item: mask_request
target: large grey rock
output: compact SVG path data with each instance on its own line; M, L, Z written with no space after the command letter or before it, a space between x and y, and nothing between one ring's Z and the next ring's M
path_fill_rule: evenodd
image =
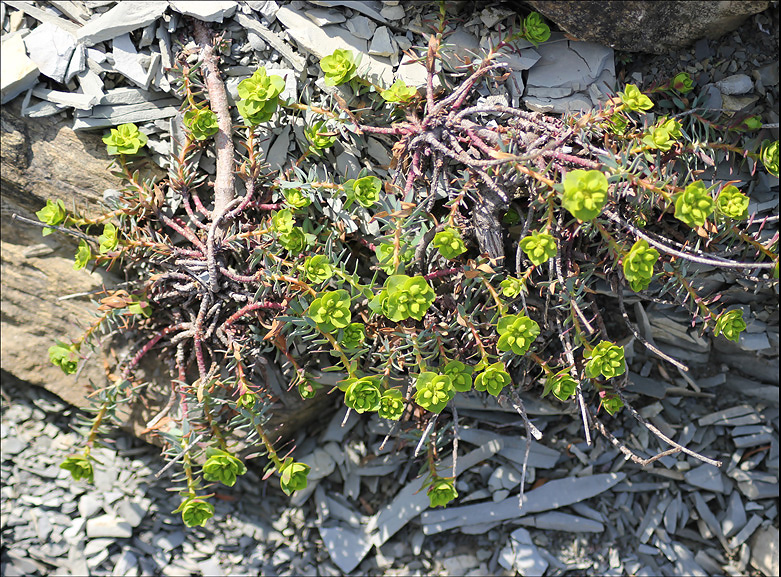
M38 67L27 55L23 39L20 32L3 36L0 48L0 66L3 72L0 78L0 102L4 104L35 85L39 74Z
M207 2L187 0L173 0L168 3L172 9L184 15L192 17L205 22L222 22L224 18L229 17L235 12L238 5L236 1L211 1Z
M754 535L751 541L751 565L760 571L767 577L779 575L779 529L771 526L767 526L758 530Z
M64 81L72 55L77 43L76 38L68 32L51 23L44 23L33 30L24 40L30 59L37 65L41 73L60 83Z
M689 45L702 37L716 38L738 27L746 17L767 9L769 1L742 0L710 1L661 1L651 2L639 0L632 1L604 0L527 0L526 3L557 24L561 29L580 40L595 42L620 50L635 52L667 53Z
M168 8L168 2L156 0L145 2L119 2L107 12L94 17L78 31L77 38L88 46L91 46L98 43L147 26L162 16Z

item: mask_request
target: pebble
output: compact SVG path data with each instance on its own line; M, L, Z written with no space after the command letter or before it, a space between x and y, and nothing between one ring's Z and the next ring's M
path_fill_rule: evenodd
M101 516L89 519L86 524L86 535L91 538L102 537L116 537L127 538L132 536L133 532L131 525L120 518L110 514L102 515Z

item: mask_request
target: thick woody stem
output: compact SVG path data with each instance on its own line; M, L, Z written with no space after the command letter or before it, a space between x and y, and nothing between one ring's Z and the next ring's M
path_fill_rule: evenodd
M209 96L211 110L217 115L219 129L215 137L216 153L216 175L214 188L215 192L214 208L213 212L215 219L219 217L234 198L235 194L233 165L234 159L234 149L232 137L232 124L225 87L219 72L217 60L212 43L212 36L204 24L197 20L193 20L195 41L203 48L202 57L205 69L204 76Z

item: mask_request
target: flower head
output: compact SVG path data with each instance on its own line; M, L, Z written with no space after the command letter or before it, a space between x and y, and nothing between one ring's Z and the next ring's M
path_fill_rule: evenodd
M341 387L345 387L345 396L344 401L345 405L359 413L376 411L380 408L380 404L382 393L376 377L364 377L348 379L342 383Z
M183 123L189 128L193 136L197 140L203 140L217 133L219 129L217 116L214 112L208 109L192 109L185 112L183 119Z
M379 178L372 176L366 176L361 178L348 180L343 186L348 199L348 206L352 201L356 201L365 208L369 208L379 201L382 185Z
M608 187L608 180L601 171L576 169L568 172L565 177L563 183L564 191L562 205L576 218L582 221L589 221L599 215L607 199Z
M404 275L392 275L386 281L384 290L373 299L369 306L375 312L381 313L392 321L397 322L410 318L421 320L434 301L435 294L432 288L422 276L411 277Z
M455 390L459 392L466 392L470 391L473 385L473 375L474 369L457 360L451 360L444 366L442 370L445 375L449 376Z
M624 357L624 348L607 341L601 341L595 348L585 354L585 358L589 359L585 366L586 375L590 378L597 378L600 374L606 378L611 378L623 374L626 369L626 365Z
M435 234L432 244L440 253L445 259L453 259L466 251L465 245L458 231L449 227Z
M47 200L46 206L36 212L36 215L40 221L46 224L54 226L58 225L64 222L67 216L67 212L62 200L58 199L57 201ZM45 227L43 229L42 236L46 236L52 233L52 228Z
M354 77L356 70L356 65L353 59L353 55L349 50L341 49L337 49L332 54L321 59L320 66L325 75L325 86L336 86L347 82Z
M73 270L79 270L85 268L89 262L92 258L92 254L89 246L83 238L79 243L77 250L74 261Z
M182 519L187 527L204 526L214 514L214 506L210 503L202 499L194 498L189 498L183 505L181 509Z
M538 266L546 262L557 254L557 246L554 237L546 233L541 233L538 231L531 231L528 236L524 237L520 242L520 247L534 265Z
M695 181L687 186L684 191L674 196L675 211L674 215L677 219L694 228L703 226L708 216L713 212L715 204L708 190L702 181Z
M100 254L104 254L116 249L119 241L118 236L118 232L116 226L111 223L105 223L102 235L97 239L100 243Z
M305 130L305 136L310 143L309 150L315 154L319 154L321 150L329 148L333 145L337 138L337 136L328 132L324 121L318 121Z
M641 92L637 86L633 84L626 84L624 92L618 92L622 102L631 110L636 111L648 111L653 107L653 103L650 98Z
M764 140L761 145L760 159L768 172L775 177L779 177L779 141Z
M207 459L203 467L204 478L210 482L219 482L227 486L232 486L236 483L237 476L243 475L247 470L242 461L229 453L218 449L209 448L207 451Z
M280 467L279 471L280 475L280 485L282 489L287 495L291 495L295 491L301 490L307 487L307 477L310 471L311 467L307 464L293 461L292 457L288 457Z
M716 200L716 205L719 212L731 219L737 220L746 218L748 214L749 198L738 190L734 185L726 185L720 192Z
M523 21L522 28L524 37L535 45L546 41L550 38L551 32L549 27L544 21L539 13L532 11Z
M48 349L49 360L55 365L60 367L65 374L72 374L76 372L79 360L79 346L76 344L67 345L57 340L56 344Z
M416 88L407 86L403 80L397 79L391 87L380 92L380 96L388 102L399 103L406 102L410 100L419 93Z
M715 336L722 335L726 338L735 342L739 341L740 333L744 331L747 325L743 319L743 313L741 309L734 309L720 314L716 321L714 332Z
M438 375L433 372L422 372L418 377L415 384L416 392L414 396L416 403L423 408L435 413L440 413L455 394L455 390L450 376L446 375Z
M145 134L140 132L135 124L131 123L127 123L118 126L116 129L110 129L110 134L103 137L103 141L107 146L107 152L109 155L128 154L126 155L136 154L140 148L147 144L148 138Z
M515 298L523 292L524 287L522 283L519 279L512 277L508 277L500 282L500 286L503 296L510 298Z
M307 257L304 263L304 270L307 280L313 283L321 283L326 281L333 277L334 273L333 269L327 256L323 255L315 255L313 256Z
M624 275L631 287L633 291L638 292L647 288L652 280L654 272L653 269L655 264L659 257L659 252L655 249L649 247L647 241L641 239L635 242L627 255L623 258L623 267Z
M378 415L382 418L390 420L399 420L404 412L404 401L401 393L398 389L392 388L383 392L380 401L380 406L378 410Z
M346 349L355 349L364 343L366 331L364 323L351 323L344 328L342 337L340 344Z
M540 333L540 328L537 323L524 315L507 315L500 318L497 326L497 330L500 335L497 345L497 349L501 351L511 351L517 355L522 356L527 352L532 343Z
M92 464L88 457L81 455L70 455L60 464L60 468L67 470L71 473L72 478L76 481L84 479L91 483L93 482L94 476L94 472Z
M690 75L685 72L681 72L674 77L672 83L672 87L676 90L681 93L686 93L690 92L693 88L694 84L692 79Z
M430 507L445 506L453 500L457 498L458 494L453 483L452 479L441 478L437 477L431 484L427 490L427 494L430 500Z
M546 382L542 396L544 397L551 392L561 401L565 401L575 394L578 384L576 380L570 376L569 369L565 369L559 373L547 375Z
M477 391L485 391L494 396L498 396L504 388L512 383L512 379L501 361L487 366L475 379L474 386Z
M350 305L351 301L349 293L345 290L341 289L339 290L326 292L312 302L308 310L309 317L313 319L324 332L331 333L335 332L339 328L344 328L349 325L351 318Z

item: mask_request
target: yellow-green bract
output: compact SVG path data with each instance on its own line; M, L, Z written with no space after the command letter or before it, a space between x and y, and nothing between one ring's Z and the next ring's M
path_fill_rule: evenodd
M67 470L71 473L72 478L77 481L83 479L84 479L91 483L93 482L94 472L92 464L88 458L82 455L70 455L60 464L60 468Z
M607 179L601 171L576 169L568 172L565 177L563 183L564 191L562 205L576 218L582 221L589 221L599 215L607 199L608 183Z
M717 198L716 203L719 212L731 219L745 219L748 215L749 198L738 190L734 185L727 185L722 189Z
M127 154L136 154L142 146L146 145L148 141L148 137L139 131L136 125L132 123L127 123L118 126L116 129L110 129L110 134L103 137L103 141L107 146L107 153L110 155Z
M538 266L544 263L556 255L557 249L556 241L551 235L537 231L532 231L529 235L523 238L520 242L520 247L534 265Z
M764 140L761 145L761 149L760 158L763 164L770 174L776 177L779 177L779 141Z
M544 21L540 14L536 12L532 12L523 20L523 36L529 41L535 44L539 44L548 40L551 34L549 26Z
M401 392L397 389L393 388L385 390L383 393L380 400L380 406L378 410L378 415L382 418L390 420L399 420L404 412L404 401Z
M92 257L92 254L89 246L84 239L80 240L74 262L73 269L78 270L85 268Z
M458 495L452 480L437 477L431 484L428 489L427 494L429 498L431 507L445 506L450 502L455 499Z
M67 213L63 201L58 199L57 201L47 200L46 206L36 212L36 215L41 222L55 226L64 222L67 216ZM42 232L42 236L46 236L52 233L52 229L45 227Z
M116 227L111 223L104 224L104 229L102 234L98 240L100 244L99 252L102 254L115 250L118 245L118 233Z
M659 252L655 249L649 247L647 241L641 239L635 242L627 255L623 258L623 267L624 275L631 287L633 291L637 292L646 289L649 285L653 277L654 272L653 268L659 257Z
M693 88L693 81L690 75L685 72L681 72L674 77L672 83L672 87L679 92L684 93L690 92Z
M204 480L211 482L219 482L227 486L233 486L238 476L245 474L247 470L243 462L234 456L227 452L209 447L206 452L207 459L203 466Z
M307 477L310 470L310 466L304 463L294 462L291 456L281 466L279 471L280 475L280 485L283 491L288 495L296 491L306 488L307 484Z
M380 402L382 395L377 377L363 377L361 378L351 378L344 381L340 384L340 388L343 388L345 393L344 401L345 405L359 413L377 411L380 407Z
M407 86L403 80L397 79L391 87L380 92L380 96L387 101L396 103L399 102L405 102L417 95L417 89Z
M511 385L512 380L509 374L506 370L503 363L497 362L490 365L477 375L474 382L474 388L478 391L485 391L494 396L498 396L505 386Z
M624 349L608 341L601 341L595 348L585 354L585 358L589 359L585 366L586 375L590 378L597 378L600 374L606 378L611 378L623 374L626 369L624 355Z
M315 283L321 283L331 279L334 273L333 269L327 256L323 255L316 255L308 257L307 258L304 263L304 271L308 281Z
M674 196L675 211L674 215L677 219L694 228L703 226L706 220L713 212L715 204L708 190L702 181L695 181L687 186L683 191Z
M540 327L536 322L524 315L506 315L499 319L497 330L500 335L497 345L497 349L501 351L511 351L517 355L522 356L527 352L532 343L540 333Z
M183 122L191 131L193 137L197 140L203 140L217 133L219 129L217 117L215 113L208 109L191 109L184 113Z
M351 320L350 305L350 295L346 290L340 289L335 291L330 291L325 293L313 301L309 308L309 317L317 323L319 328L325 332L330 333L334 332L339 328L347 327Z
M637 86L633 84L627 84L623 92L618 93L623 103L631 110L644 112L650 110L653 106L651 99L641 92Z
M418 377L415 384L416 392L415 397L415 402L423 408L435 413L440 413L445 407L449 401L456 394L450 376L446 375L438 375L433 372L422 372Z
M721 335L730 340L738 343L740 333L746 329L746 324L743 318L743 313L741 309L734 309L720 314L716 321L714 332L716 336Z
M657 149L665 152L670 150L675 142L682 136L679 123L673 119L661 119L649 134L648 132L642 139L642 142L648 147L652 149Z
M617 396L607 394L601 397L600 403L601 407L605 409L606 412L612 416L620 410L624 405L620 398Z
M509 277L501 281L500 286L503 296L510 298L515 298L521 293L523 289L523 285L519 279L513 277Z
M239 113L251 126L270 120L278 105L278 97L286 85L282 77L275 75L268 75L264 67L260 67L251 77L240 82L237 88L240 99L237 103L237 109Z
M565 401L575 394L578 382L570 376L569 369L565 369L555 374L549 374L546 379L546 383L541 397L547 396L551 391L560 401Z
M356 179L350 179L343 184L344 190L348 200L344 207L349 207L352 202L356 201L365 208L369 208L379 201L382 184L379 178L372 176L366 176Z
M432 244L440 253L444 258L453 259L466 251L465 245L458 231L449 227L439 232L434 237Z
M433 302L436 294L423 276L410 277L405 275L392 275L387 279L383 290L371 301L369 305L373 312L381 313L392 321L397 322L410 318L420 321Z
M325 74L325 86L334 86L348 82L355 75L356 67L352 54L349 50L343 49L337 49L332 54L321 59L320 66Z
M473 375L474 369L457 360L451 360L446 363L442 370L445 375L449 376L454 388L458 392L466 392L470 391L473 385Z

